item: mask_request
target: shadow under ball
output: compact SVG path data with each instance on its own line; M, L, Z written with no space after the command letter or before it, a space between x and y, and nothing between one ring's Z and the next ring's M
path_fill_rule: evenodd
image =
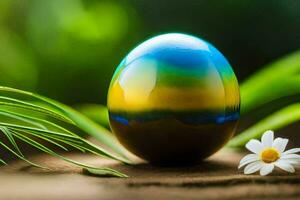
M216 152L225 145L234 133L239 116L240 97L238 83L232 68L226 59L217 49L207 42L199 38L185 34L172 33L156 36L135 47L123 60L114 73L108 95L108 106L111 129L123 145L134 154L152 163L160 165L178 165L195 164Z

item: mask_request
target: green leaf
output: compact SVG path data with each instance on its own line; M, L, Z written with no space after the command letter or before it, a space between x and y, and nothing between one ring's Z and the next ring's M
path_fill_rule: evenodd
M84 168L82 169L84 174L95 176L106 177L111 177L111 173L107 173L107 171L106 170L96 169L86 168ZM119 177L120 177L126 178L130 176L127 176L127 175L118 173Z
M41 139L45 140L45 141L50 143L61 148L62 149L66 151L68 151L68 149L64 146L58 143L59 142L54 142L57 140L59 141L58 139L54 139L54 137L48 137L43 135L37 134L33 132L27 131L21 131L22 133L34 136ZM15 131L19 131L20 133L20 130L11 128L11 129L8 130ZM65 142L67 141L61 140L60 141L62 142L67 144L69 144Z
M69 135L65 133L60 133L53 131L45 130L38 128L19 125L0 122L0 127L5 127L5 129L10 131L14 136L23 141L43 151L66 161L72 163L81 167L100 169L102 170L102 168L97 168L89 166L84 164L64 157L58 154L41 144L26 136L26 134L32 135L38 137L58 146L64 149L67 149L54 141L56 140L74 147L82 151L87 151L97 155L112 158L108 152L104 151L100 148L93 144L76 135ZM7 149L18 157L23 160L31 164L33 163L27 160L22 156L10 149ZM105 173L109 173L113 176L123 177L123 175L119 175L114 172L108 171ZM34 166L41 166L34 164ZM8 148L7 146L4 147Z
M60 104L56 102L58 104L62 107L65 112L66 115L75 122L78 127L79 127L91 136L97 139L110 148L119 155L121 156L129 162L125 153L126 151L119 143L113 135L107 130L91 120L87 117L72 109L64 105Z
M0 159L0 164L4 165L8 165L7 164L3 159Z
M1 122L12 123L16 125L24 125L37 128L56 131L59 132L71 134L76 133L76 135L82 136L87 134L75 125L67 123L63 121L58 120L55 118L31 111L15 108L11 109L4 106L0 106L0 120Z
M65 120L67 122L71 123L73 122L69 119L60 114L55 112L55 111L44 108L42 106L38 106L31 103L29 103L19 100L11 98L0 96L0 105L4 105L14 107L19 107L25 109L37 111L43 113L57 118L61 120ZM2 101L5 100L7 101Z
M72 163L78 166L89 169L102 171L112 176L121 177L126 177L126 175L122 173L112 169L108 168L101 168L90 166L74 160L70 159L55 152L43 145L38 142L35 141L28 137L24 136L24 135L17 132L14 132L15 136L21 140L33 146L42 151L51 155L55 157L57 157L70 163Z
M124 159L118 159L123 161L126 160L129 162L125 154L126 150L121 146L113 135L107 130L91 120L77 111L65 105L55 101L39 95L24 91L6 87L0 87L0 96L4 96L10 99L18 99L15 102L25 101L35 105L39 105L38 107L42 110L49 110L53 113L55 113L67 120L71 120L75 125L87 134L94 137L100 141L105 145L115 152L118 156L122 156ZM31 104L26 104L25 109L30 105ZM22 103L21 105L23 108L24 106ZM51 115L51 117L57 117L52 115ZM33 106L33 111L35 108Z
M32 165L38 167L45 168L26 159L19 148L14 138L16 138L46 153L78 166L88 169L96 170L104 174L119 177L127 177L122 173L108 168L94 167L68 158L54 151L37 140L38 138L48 143L58 147L65 151L68 151L67 145L85 153L89 152L96 155L113 159L129 164L131 162L123 155L125 151L111 134L107 130L73 109L67 106L50 99L28 92L11 88L0 86L0 129L8 139L14 149L0 141L0 145L19 158ZM108 146L113 153L103 148L98 146L83 138L79 135L86 135L94 136L100 140L104 145ZM1 158L0 162L3 164L6 163Z
M38 127L42 129L48 129L45 126L40 123L36 123L33 119L35 119L29 116L26 116L22 114L12 112L8 111L1 111L1 107L0 109L0 116L1 122L4 122L5 121L2 116L5 116L9 118L12 118L14 122L22 121L32 125L35 127ZM35 120L39 120L41 119L37 119Z
M251 76L245 81L241 85L241 114L243 115L259 106L280 98L291 95L300 94L300 51L296 51L264 67L258 72Z
M291 105L284 108L270 115L264 119L258 122L235 137L228 143L228 146L231 147L236 148L244 146L250 139L256 138L260 138L263 133L267 130L277 130L300 120L300 103L296 103L296 104Z
M9 130L5 127L0 127L0 131L2 131L7 137L13 146L20 155L24 157L23 153L21 152L16 142L15 141L13 136Z
M10 152L16 156L20 159L35 167L41 168L44 169L48 169L49 171L49 168L42 166L38 164L32 162L26 159L24 156L20 155L6 145L2 142L0 140L0 145L2 146Z
M108 111L107 107L99 104L83 104L75 107L78 111L86 116L90 119L107 128L109 128L109 122Z
M37 128L30 127L18 125L13 124L5 123L0 122L0 126L8 127L9 128L13 128L16 130L21 129L19 130L31 131L37 133L39 133L45 135L52 135L61 136L65 139L73 139L78 141L81 142L80 146L84 149L88 150L90 152L98 155L101 156L114 159L120 161L127 163L127 161L120 158L116 157L105 150L99 147L88 141L83 139L76 135L70 135L53 131L45 130Z

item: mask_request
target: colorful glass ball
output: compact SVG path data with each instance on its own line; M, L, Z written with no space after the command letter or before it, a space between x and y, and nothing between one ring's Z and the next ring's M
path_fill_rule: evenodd
M171 33L154 37L142 43L132 50L122 61L114 73L108 95L108 106L111 129L123 145L134 154L152 163L162 165L183 165L196 163L211 155L224 146L234 133L239 117L239 111L240 99L238 82L230 65L224 56L213 46L200 38L185 34Z

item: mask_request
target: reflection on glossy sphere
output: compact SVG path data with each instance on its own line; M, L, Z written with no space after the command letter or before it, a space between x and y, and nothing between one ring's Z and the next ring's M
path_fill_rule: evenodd
M233 135L239 115L239 100L240 100L238 83L230 64L218 50L210 44L199 38L184 34L171 33L154 37L144 42L131 51L123 60L118 67L112 79L108 96L108 104L111 127L121 143L130 151L136 155L155 164L174 164L178 165L196 163L209 156L221 148Z

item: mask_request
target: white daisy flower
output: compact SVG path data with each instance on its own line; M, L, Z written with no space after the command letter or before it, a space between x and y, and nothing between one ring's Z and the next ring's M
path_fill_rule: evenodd
M300 152L300 148L295 148L285 151L286 146L288 142L288 139L282 138L276 138L274 141L274 132L268 129L263 135L261 141L254 139L252 139L246 144L246 148L253 153L249 154L242 158L238 167L239 168L246 166L244 169L244 174L251 174L260 171L260 175L264 176L270 174L273 170L275 166L281 169L291 173L295 172L294 166L300 165L300 155L296 154Z

